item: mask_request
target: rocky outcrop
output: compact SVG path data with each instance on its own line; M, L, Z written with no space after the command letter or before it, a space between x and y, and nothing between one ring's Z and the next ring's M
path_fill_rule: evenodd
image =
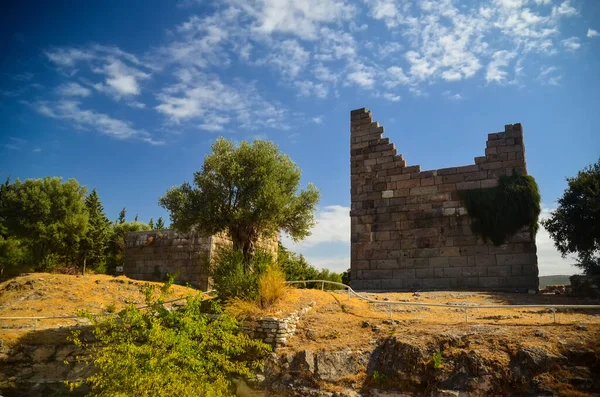
M372 350L364 351L341 350L337 351L317 350L305 350L273 354L266 361L265 372L268 395L287 396L445 396L470 396L556 395L556 384L561 384L566 390L593 393L600 392L600 355L598 351L579 347L565 347L564 355L552 352L542 347L520 347L512 350L508 349L492 354L487 350L470 348L469 335L445 335L433 344L425 346L395 337L390 337L379 341Z

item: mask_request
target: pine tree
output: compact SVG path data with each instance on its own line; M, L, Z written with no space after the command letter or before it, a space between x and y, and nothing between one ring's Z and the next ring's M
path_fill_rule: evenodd
M81 255L83 256L84 266L83 271L85 275L85 267L88 266L100 272L105 272L106 254L111 231L110 228L110 222L104 213L103 206L95 189L85 198L85 203L89 218L87 231L84 238L81 240L80 247ZM124 217L124 209L122 213Z
M156 230L163 230L165 227L164 222L162 217L159 217L155 226Z
M126 208L124 207L120 212L117 221L118 224L122 224L125 223L126 219Z
M150 225L151 230L154 230L154 223L153 218L150 218L149 222L148 223L149 227Z
M137 213L134 219L134 222L138 222L138 215Z

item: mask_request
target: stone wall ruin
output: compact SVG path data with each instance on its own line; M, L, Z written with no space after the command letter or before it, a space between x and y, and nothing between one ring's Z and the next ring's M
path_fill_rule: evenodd
M220 234L207 237L202 237L192 233L179 233L173 230L148 231L130 232L127 236L123 271L125 275L133 279L152 281L165 281L167 273L178 275L174 282L183 284L188 283L203 290L208 290L210 286L208 267L218 247L232 245L231 239L226 234ZM260 239L256 247L264 250L277 257L278 239L276 235L271 239Z
M363 108L351 111L351 279L353 289L381 290L450 289L494 290L525 290L538 288L538 270L535 240L526 229L510 238L505 244L498 246L485 242L471 230L471 221L457 191L497 186L499 177L515 173L527 175L522 124L506 125L503 132L488 134L485 156L476 157L471 165L424 171L418 165L408 166L403 156L396 153L395 146L382 136L384 127L373 121L371 112Z

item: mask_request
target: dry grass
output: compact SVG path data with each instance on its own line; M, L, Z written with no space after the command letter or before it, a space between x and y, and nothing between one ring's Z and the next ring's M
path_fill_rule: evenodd
M281 269L274 265L268 265L266 272L259 277L259 295L260 303L262 308L267 308L273 305L282 299L285 295L289 288L286 284L286 280L285 275Z
M39 320L35 322L31 320L3 320L2 317L31 317L74 316L78 310L86 310L96 314L100 314L123 309L126 305L131 303L140 305L144 303L143 295L138 288L148 282L129 279L123 276L117 277L105 275L72 275L41 273L33 273L11 279L0 284L0 338L6 341L19 336L31 330L35 324L36 329L75 325L80 320L72 319L57 319ZM190 288L174 285L169 300L183 298L190 294L195 294L199 291ZM163 283L149 282L152 285L159 286Z

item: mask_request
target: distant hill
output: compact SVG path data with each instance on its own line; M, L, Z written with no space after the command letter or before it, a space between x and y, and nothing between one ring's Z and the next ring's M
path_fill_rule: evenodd
M548 276L539 276L539 279L540 289L542 289L549 285L570 285L570 281L569 279L570 275L552 275Z

